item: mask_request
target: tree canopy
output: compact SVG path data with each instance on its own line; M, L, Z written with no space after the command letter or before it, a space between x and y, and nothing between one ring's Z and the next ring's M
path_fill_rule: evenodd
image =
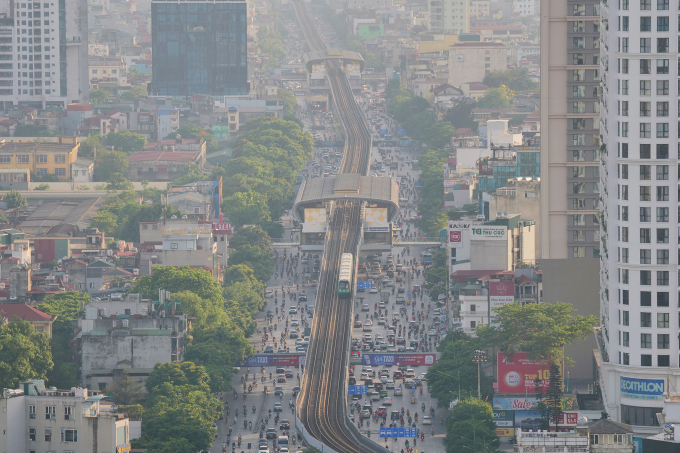
M97 88L99 89L89 91L89 100L91 104L102 104L106 103L108 99L110 94L108 90L101 88Z
M474 398L460 400L449 413L446 419L447 432L444 442L446 449L446 453L489 453L496 452L500 446L500 442L495 432L497 426L493 420L493 411L491 405L484 401Z
M219 300L221 297L221 288L209 272L204 269L196 268L191 268L188 266L177 267L167 266L155 266L153 274L144 276L137 280L131 292L141 294L143 298L157 300L160 289L176 293L183 291L190 291L202 298L212 300Z
M126 91L120 95L120 100L130 101L134 101L138 100L142 96L147 96L147 91L146 87L142 86L136 86Z
M14 135L16 137L52 137L58 135L57 131L51 130L44 126L31 124L19 124L15 126Z
M48 338L46 334L35 330L31 323L16 317L5 325L0 324L0 388L7 388L14 389L20 381L35 379L47 379L47 374L54 366Z
M28 206L28 203L26 199L19 191L15 190L11 190L11 191L5 194L3 198L7 205L7 209L13 209L20 208Z
M597 318L592 315L587 316L573 315L574 310L571 304L561 302L538 304L527 304L523 306L518 302L502 306L496 309L496 318L493 325L480 325L476 333L484 345L496 347L503 353L510 354L519 351L529 352L529 358L545 359L554 362L560 362L563 357L563 346L585 338L592 334L592 329L598 322Z
M121 151L127 153L143 150L146 145L146 138L141 134L129 131L123 131L119 132L113 132L106 135L105 140L107 146L113 146L114 151Z
M120 151L110 151L106 149L101 149L97 151L94 167L94 172L95 178L99 181L109 181L112 175L118 173L126 174L129 167L128 155L124 152Z
M512 69L508 70L493 71L486 75L483 80L484 84L492 88L498 88L502 86L505 86L512 90L520 92L523 91L533 91L538 89L538 83L536 82L530 77L527 69Z
M497 88L488 88L478 100L477 105L478 108L489 108L493 109L508 108L510 105L510 100L514 95L511 91L504 87Z

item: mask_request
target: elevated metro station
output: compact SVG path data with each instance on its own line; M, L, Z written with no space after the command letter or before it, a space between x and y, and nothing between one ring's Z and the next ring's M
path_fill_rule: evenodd
M355 174L341 174L337 176L316 178L304 181L301 186L293 207L293 214L300 223L300 244L302 250L322 250L325 238L326 230L331 221L336 203L342 200L359 200L363 201L361 218L362 224L362 250L389 250L392 243L392 221L398 214L399 189L397 183L389 178L374 177Z
M365 62L360 53L356 52L330 48L324 50L308 52L303 55L303 62L307 71L307 81L311 94L326 93L330 91L330 84L327 78L325 61L330 60L337 60L341 62L341 66L349 81L351 87L353 91L361 91L363 86L362 75L365 69Z

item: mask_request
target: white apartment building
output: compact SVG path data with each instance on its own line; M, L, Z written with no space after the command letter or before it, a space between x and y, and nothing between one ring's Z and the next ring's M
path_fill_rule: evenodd
M66 106L71 103L87 102L89 95L88 70L88 33L87 2L83 0L22 1L10 0L10 15L0 18L0 105L6 109L19 104L30 104L43 109L49 106Z
M52 452L86 453L99 452L111 453L129 450L130 432L130 421L116 412L115 406L101 403L106 396L90 394L87 389L75 388L68 390L46 389L43 380L37 379L20 383L19 389L3 389L0 399L0 451L7 453Z
M663 392L669 392L667 378L676 389L680 386L678 299L678 167L676 157L678 114L675 107L678 97L678 0L617 0L602 4L601 19L609 24L601 29L602 89L601 134L603 138L602 181L603 212L600 299L602 326L597 338L601 360L600 382L606 410L614 420L632 424L636 432L659 431L655 414L663 409Z
M494 71L507 69L507 48L505 44L498 42L459 42L452 45L449 52L449 76L448 83L455 87L461 87L462 84L468 82L482 82L485 76L491 72Z
M512 5L513 14L517 16L523 17L527 17L534 16L536 12L535 4L535 0L513 0Z
M453 32L458 33L464 33L469 31L470 15L470 0L428 0L429 30L434 32L445 33Z

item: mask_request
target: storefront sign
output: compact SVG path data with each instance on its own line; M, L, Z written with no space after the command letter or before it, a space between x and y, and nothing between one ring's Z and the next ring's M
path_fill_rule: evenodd
M489 301L490 299L491 316L494 317L496 309L507 304L514 302L514 295L515 293L514 282L510 281L489 281Z
M512 428L496 428L495 432L498 437L513 437L514 435L514 429Z
M498 427L514 427L514 410L493 410L493 419Z
M453 248L461 248L462 246L462 242L463 234L462 230L458 229L450 229L448 230L449 240L450 246Z
M198 227L182 229L173 229L173 227L164 227L161 233L163 237L167 238L171 236L182 235L201 235L203 234L212 235L212 228L202 229L202 227Z
M363 365L401 365L408 366L433 365L436 361L436 356L433 354L362 354L362 361Z
M498 353L498 393L517 393L522 394L531 393L535 393L535 386L536 380L539 380L544 387L547 386L550 376L550 361L542 360L529 359L527 352L516 352L510 357L503 353Z
M664 380L639 379L633 378L629 378L621 376L620 379L620 387L621 397L627 398L649 400L662 400L665 387Z
M481 226L477 227L470 228L472 235L471 239L474 240L506 240L507 231L507 227L503 226Z

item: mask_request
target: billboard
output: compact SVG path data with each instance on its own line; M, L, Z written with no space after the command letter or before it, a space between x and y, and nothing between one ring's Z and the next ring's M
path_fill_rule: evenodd
M520 410L514 411L515 417L514 419L515 427L520 428L531 428L535 429L540 428L543 420L539 411L535 410ZM562 413L558 422L558 426L575 426L577 423L579 412L565 412ZM552 421L550 424L555 425Z
M493 419L496 424L496 426L501 427L505 427L510 428L514 426L514 410L493 410Z
M475 226L470 229L472 235L471 238L473 240L507 240L507 226Z
M515 290L513 281L489 281L489 296L491 315L493 318L495 315L495 309L504 305L514 302L514 298Z
M304 210L304 223L310 226L322 226L326 224L326 208L311 208Z
M436 358L435 354L362 354L362 361L363 365L402 365L406 366L410 365L414 366L427 365L432 365L436 362Z
M287 354L285 355L257 355L247 359L239 365L248 367L255 366L263 367L266 366L297 366L305 362L300 358L304 359L304 354Z
M516 434L514 434L514 429L512 428L496 428L495 432L498 437L512 437Z
M621 376L620 379L620 389L621 397L634 399L651 400L662 400L665 387L665 383L664 380L643 379L629 378Z
M524 410L535 409L538 401L536 397L527 397L521 396L516 398L502 397L493 398L492 404L494 411L499 410ZM567 411L576 409L577 406L575 398L571 397L564 397L562 400L562 410Z
M365 221L369 227L383 227L386 229L383 231L388 231L388 208L370 208L366 207L365 210ZM374 230L368 230L371 231L376 231Z
M460 229L449 229L448 232L449 237L448 238L451 248L461 248L463 245L463 231Z
M516 393L523 394L530 393L535 394L535 382L537 379L542 382L542 386L546 386L550 377L550 370L551 362L544 360L528 359L529 353L523 352L516 352L510 357L503 353L498 352L498 393Z

